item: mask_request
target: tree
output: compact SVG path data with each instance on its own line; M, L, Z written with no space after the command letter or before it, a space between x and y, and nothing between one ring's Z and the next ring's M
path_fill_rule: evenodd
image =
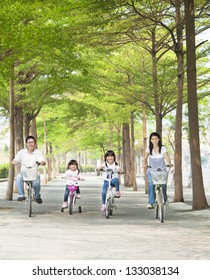
M10 91L10 165L8 178L8 182L6 194L6 199L8 200L12 200L13 196L13 191L14 173L14 166L12 165L12 161L14 157L15 151L14 142L15 136L14 117L14 64L11 70Z
M192 178L193 198L193 202L192 209L195 210L204 209L208 208L207 200L206 199L204 190L202 172L201 165L200 148L199 133L198 110L197 93L196 70L195 32L194 11L194 0L185 0L184 3L185 7L186 29L186 36L187 58L187 80L188 102L189 124L190 153L191 157Z

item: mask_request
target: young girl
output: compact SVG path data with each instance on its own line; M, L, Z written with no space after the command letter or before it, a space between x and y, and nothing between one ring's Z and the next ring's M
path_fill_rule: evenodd
M102 166L99 168L96 169L100 170L104 170L104 182L102 190L102 204L101 211L105 211L105 206L106 194L108 186L107 172L105 171L108 169L112 169L113 171L112 179L111 181L111 185L116 188L116 192L115 197L119 198L121 195L119 189L119 182L118 173L120 173L121 172L119 167L116 161L116 157L114 152L112 150L108 150L105 154L104 158L104 162Z
M81 180L80 173L80 172L78 168L78 164L76 160L70 160L67 167L64 178L66 179L66 185L64 195L64 201L62 207L63 208L67 208L68 206L68 201L69 191L68 186L78 186L77 191L76 189L77 197L77 198L81 198L80 193L79 184L80 178Z
M163 170L165 169L165 162L167 163L166 164L172 166L171 161L167 152L167 149L162 144L160 135L156 132L154 132L150 134L149 141L149 148L146 149L144 167L146 177L147 175L148 183L148 204L147 208L152 209L155 202L154 185L152 179L150 169L155 170L159 169ZM168 205L167 194L167 187L166 185L162 185L163 192L164 196L165 205ZM147 162L149 158L149 162L147 164ZM148 168L146 167L149 166Z

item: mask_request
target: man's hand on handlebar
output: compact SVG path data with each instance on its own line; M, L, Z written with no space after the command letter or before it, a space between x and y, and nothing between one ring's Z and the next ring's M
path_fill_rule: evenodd
M46 163L45 161L41 161L41 162L36 161L36 163L38 166L41 165L43 166L47 164Z

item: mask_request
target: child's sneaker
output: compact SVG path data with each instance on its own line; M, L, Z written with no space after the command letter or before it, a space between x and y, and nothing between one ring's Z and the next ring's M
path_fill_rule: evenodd
M105 204L102 204L101 211L105 211L106 207Z
M68 203L67 202L63 202L62 208L68 208Z
M78 193L76 196L77 199L80 199L81 197L80 193L79 195Z
M116 198L120 198L121 197L121 193L119 191L117 192L116 192L115 196Z

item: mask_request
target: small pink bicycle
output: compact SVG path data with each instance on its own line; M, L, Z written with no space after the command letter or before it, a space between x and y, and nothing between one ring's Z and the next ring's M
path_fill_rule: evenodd
M73 209L75 208L76 204L77 197L76 196L76 191L78 187L79 186L74 186L74 185L72 186L68 186L69 191L68 204L68 210L70 215L74 214L73 213ZM80 214L82 211L82 210L81 206L78 206L78 210ZM64 209L66 208L62 207L61 208L61 212L64 212Z

